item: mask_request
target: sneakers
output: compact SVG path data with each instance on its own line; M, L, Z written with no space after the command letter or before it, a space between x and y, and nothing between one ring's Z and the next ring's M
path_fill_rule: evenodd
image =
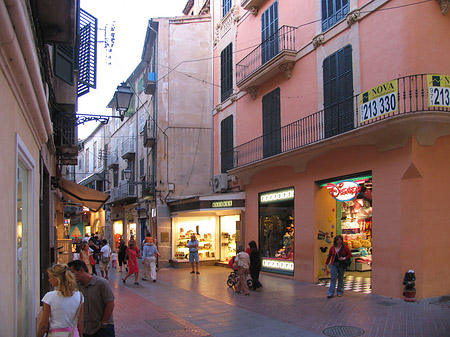
M195 272L193 271L191 271L190 274L195 274Z
M329 299L333 297L333 295L327 295L327 299L328 297Z
M200 274L201 273L197 271L196 274Z
M337 294L337 297L342 297L344 295L342 294Z
M156 282L156 280L153 280L153 282Z

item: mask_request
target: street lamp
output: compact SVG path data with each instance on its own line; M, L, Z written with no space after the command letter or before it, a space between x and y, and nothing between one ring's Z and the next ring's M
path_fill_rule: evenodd
M125 112L128 110L133 94L130 87L124 82L122 82L117 88L117 89L114 95L115 105L116 110L119 112L120 118L122 122L125 116Z
M129 168L127 168L123 170L123 172L124 176L128 183L130 182L132 175L132 170Z
M96 121L102 124L107 124L110 118L120 118L123 122L125 115L125 113L129 108L133 94L130 87L123 81L117 88L116 92L114 93L114 97L115 109L119 112L119 116L112 115L112 116L99 115L89 114L84 114L62 113L63 120L67 122L67 119L74 121L75 125L80 125L90 121ZM62 120L59 124L63 124ZM62 128L62 126L59 127Z

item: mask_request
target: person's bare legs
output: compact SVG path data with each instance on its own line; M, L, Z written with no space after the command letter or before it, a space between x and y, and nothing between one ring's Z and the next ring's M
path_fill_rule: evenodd
M198 275L199 273L199 262L195 262L196 272Z
M194 262L191 262L192 272L193 273L195 273L194 264ZM197 265L197 269L198 271L198 267Z

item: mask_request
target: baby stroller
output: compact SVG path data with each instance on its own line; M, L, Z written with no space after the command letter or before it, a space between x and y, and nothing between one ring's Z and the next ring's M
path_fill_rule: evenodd
M239 277L238 273L238 269L233 267L234 263L234 257L229 261L229 265L233 270L228 277L227 281L227 285L230 287L232 287L236 285L238 281ZM248 274L247 279L247 285L249 288L250 290L253 286L253 281L250 275L251 274Z

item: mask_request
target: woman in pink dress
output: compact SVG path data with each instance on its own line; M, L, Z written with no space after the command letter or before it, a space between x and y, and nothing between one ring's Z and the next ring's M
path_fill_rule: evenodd
M138 252L135 247L135 242L134 240L130 240L128 250L127 248L126 254L128 257L128 268L129 270L127 275L122 280L124 284L126 283L126 279L132 275L134 274L135 276L135 280L134 284L138 285L139 271L139 267L137 262Z

